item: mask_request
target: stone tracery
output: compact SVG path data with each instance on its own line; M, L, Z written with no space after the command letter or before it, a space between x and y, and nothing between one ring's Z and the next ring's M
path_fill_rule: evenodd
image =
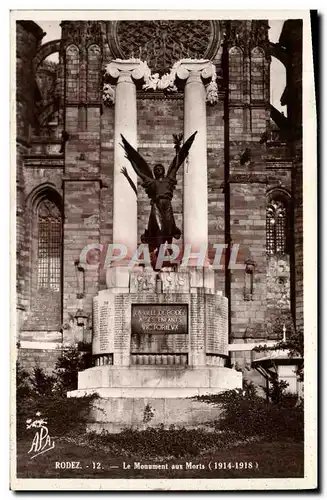
M201 59L205 58L212 59L218 50L220 38L219 22L208 20L154 20L138 21L130 20L111 23L109 29L109 44L114 57L127 59L136 58L147 60L150 67L161 75L167 72L178 59L191 58Z

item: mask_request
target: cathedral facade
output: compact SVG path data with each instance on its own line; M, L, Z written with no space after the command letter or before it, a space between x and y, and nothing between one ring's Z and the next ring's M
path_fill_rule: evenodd
M182 233L181 246L190 230L183 215L187 204L190 222L199 205L205 206L205 231L208 245L225 245L225 263L215 270L215 288L228 298L228 350L227 365L256 376L252 366L254 345L278 341L290 332L303 330L302 167L302 21L285 21L278 44L269 42L269 23L265 20L204 20L198 21L172 20L168 21L62 21L60 39L42 44L43 30L33 21L18 21L16 27L17 92L16 97L17 136L16 172L17 176L17 293L18 359L28 369L37 364L50 371L65 345L78 344L83 351L91 345L93 324L92 302L97 293L106 288L105 250L113 241L114 218L118 213L122 225L130 223L127 205L119 207L113 195L115 180L115 122L118 112L119 99L118 88L124 62L129 61L133 68L127 76L136 100L135 133L138 150L151 166L157 163L169 164L174 153L173 134L182 134L191 111L199 106L198 95L189 91L179 63L198 64L202 73L196 76L204 96L205 151L206 179L186 194L184 169L190 168L187 161L178 173L173 205L176 222ZM281 103L287 106L287 117L270 104L270 68L272 56L281 61L286 67L286 86ZM148 222L150 207L146 194L138 184L136 208L138 244ZM85 265L81 257L87 248L96 249L97 265ZM237 248L237 266L228 266L233 248ZM126 200L130 196L128 182L123 178ZM139 62L145 64L146 70L137 75ZM48 60L55 53L59 54L59 63Z

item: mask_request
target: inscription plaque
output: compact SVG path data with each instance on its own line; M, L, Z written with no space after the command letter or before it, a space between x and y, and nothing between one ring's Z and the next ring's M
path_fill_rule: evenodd
M93 335L92 350L93 354L105 354L113 352L113 346L114 334L111 326L110 319L113 315L114 311L113 302L107 297L100 296L93 298Z
M184 335L188 333L188 304L134 304L132 307L132 334L175 334Z

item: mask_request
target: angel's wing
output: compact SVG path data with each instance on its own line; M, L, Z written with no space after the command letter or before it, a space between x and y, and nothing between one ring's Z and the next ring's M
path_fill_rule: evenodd
M142 156L136 151L124 137L121 133L122 143L121 145L125 151L125 156L130 162L133 168L136 172L141 178L149 178L153 179L153 175L151 170L149 166Z
M176 175L178 169L182 164L185 160L194 141L197 131L191 135L183 145L179 152L176 154L169 167L167 173L167 178L170 174L172 175Z

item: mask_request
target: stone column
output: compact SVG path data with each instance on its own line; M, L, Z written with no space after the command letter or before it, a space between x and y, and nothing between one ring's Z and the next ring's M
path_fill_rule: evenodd
M208 61L182 61L177 71L177 76L181 79L186 81L185 85L184 104L184 140L197 130L198 132L189 154L188 159L184 165L184 203L183 207L184 221L184 244L191 243L193 251L199 250L202 245L207 245L208 241L208 220L207 177L207 135L206 112L206 92L203 79L207 80L213 76L214 68L212 64Z
M117 80L115 95L115 122L114 145L114 178L113 201L113 243L126 245L128 249L128 255L133 255L137 246L137 198L121 171L121 167L126 167L129 174L136 186L137 177L129 162L125 157L124 149L120 146L122 133L125 137L134 148L137 148L137 115L136 88L133 80L143 78L143 63L127 61L113 61L107 66L106 70L108 75Z
M208 235L208 193L207 170L207 134L206 111L206 89L203 81L207 82L214 76L214 66L208 61L190 61L184 60L177 69L177 78L185 80L184 103L184 141L197 130L194 142L190 150L188 158L184 164L184 189L183 212L184 245L191 244L191 250L194 257L188 258L188 266L197 266L198 260L194 254L203 249L207 253ZM204 268L190 270L191 304L190 310L191 322L198 326L190 330L190 347L189 358L191 366L202 366L206 364L206 337L207 319L205 315L204 303L199 307L200 301L197 292L204 289ZM206 265L205 259L202 266ZM185 246L184 257L186 252Z

